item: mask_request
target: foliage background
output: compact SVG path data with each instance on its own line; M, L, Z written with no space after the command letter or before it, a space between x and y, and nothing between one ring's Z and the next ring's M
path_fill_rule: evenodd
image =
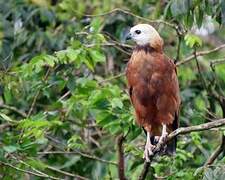
M202 56L198 56L197 63L193 58L186 63L181 63L196 51L202 51L221 46L225 43L225 4L223 0L151 0L129 1L87 0L82 2L77 0L0 0L0 76L1 80L0 89L0 179L68 179L72 178L83 179L118 179L117 150L117 137L122 134L127 137L124 142L125 160L125 173L128 179L137 179L142 169L143 163L142 159L145 136L140 127L136 126L132 109L126 89L126 81L123 74L132 49L133 44L125 44L125 36L130 26L143 22L153 24L164 39L165 53L172 58L177 61L182 103L180 118L180 126L188 126L200 124L224 117L225 105L223 107L225 80L224 49ZM219 144L224 133L224 128L202 132L197 132L179 137L176 157L157 157L152 166L148 179L162 178L169 179L225 179L224 150L212 165L201 168ZM219 101L214 94L220 97Z

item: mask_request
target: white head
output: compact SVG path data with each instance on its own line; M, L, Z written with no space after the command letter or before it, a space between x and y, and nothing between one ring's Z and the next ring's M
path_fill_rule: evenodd
M144 45L149 44L154 46L156 42L159 43L159 40L162 46L162 40L160 36L156 30L151 25L147 24L138 24L130 29L130 32L128 36L128 39L132 39L139 45Z

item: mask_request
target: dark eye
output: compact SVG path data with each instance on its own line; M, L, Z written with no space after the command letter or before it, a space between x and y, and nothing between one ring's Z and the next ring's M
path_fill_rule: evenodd
M135 32L136 34L140 34L142 32L140 30L136 30Z

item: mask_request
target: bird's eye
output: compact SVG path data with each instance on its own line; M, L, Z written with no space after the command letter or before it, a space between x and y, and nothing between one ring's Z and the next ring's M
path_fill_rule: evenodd
M135 32L136 34L140 34L142 32L140 30L136 30Z

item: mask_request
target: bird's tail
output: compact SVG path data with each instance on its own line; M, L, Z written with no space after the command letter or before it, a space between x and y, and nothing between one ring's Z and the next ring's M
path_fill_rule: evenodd
M178 137L174 137L172 140L167 143L167 148L166 146L165 152L167 155L171 155L172 156L176 154L177 138ZM175 113L175 118L173 122L172 127L170 129L174 130L173 131L177 129L179 126L179 122L178 117L179 117L178 113Z
M165 154L172 156L174 156L176 153L177 137L174 138L170 141L167 143L167 146L165 150Z

